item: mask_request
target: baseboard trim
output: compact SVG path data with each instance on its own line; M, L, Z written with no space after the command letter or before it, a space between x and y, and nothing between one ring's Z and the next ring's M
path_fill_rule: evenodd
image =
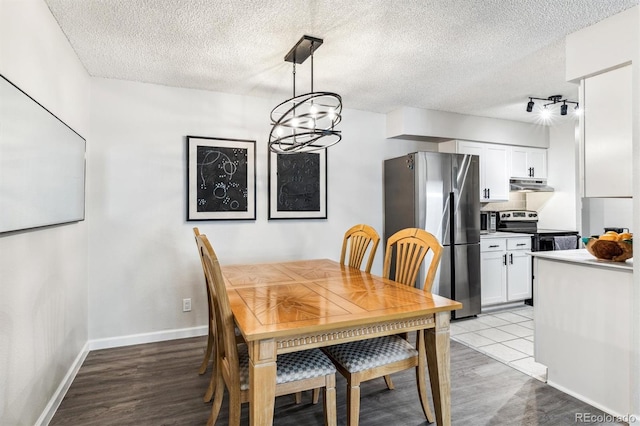
M595 408L600 410L612 417L611 419L599 420L605 423L623 421L630 424L638 422L640 418L640 414L620 413L617 412L611 408L598 403L583 395L558 384L551 380L547 380L547 384L552 387L561 391L562 392L590 405Z
M199 326L190 328L170 330L109 338L97 339L87 341L74 361L51 398L49 402L36 422L35 426L45 426L49 424L76 376L79 370L90 351L104 349L128 346L140 344L180 339L207 335L208 331L208 326Z
M89 350L95 350L112 348L164 341L203 336L208 334L208 326L200 326L197 327L169 330L115 337L110 338L94 339L89 341Z
M43 411L39 418L35 423L36 426L45 426L49 424L76 376L78 372L89 352L89 344L87 341L77 356Z

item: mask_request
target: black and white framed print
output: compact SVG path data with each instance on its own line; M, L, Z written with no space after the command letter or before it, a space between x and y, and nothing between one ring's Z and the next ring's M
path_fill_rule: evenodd
M214 138L210 137L187 136L188 201L187 220L256 220L255 141L247 140Z
M324 149L311 152L288 154L277 154L269 151L269 219L327 219L327 153Z

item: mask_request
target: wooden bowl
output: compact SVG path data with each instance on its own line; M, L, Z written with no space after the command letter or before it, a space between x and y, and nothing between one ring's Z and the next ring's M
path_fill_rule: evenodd
M633 257L633 247L632 240L618 241L601 240L597 238L584 238L583 241L588 252L599 260L605 260L618 262L622 262Z

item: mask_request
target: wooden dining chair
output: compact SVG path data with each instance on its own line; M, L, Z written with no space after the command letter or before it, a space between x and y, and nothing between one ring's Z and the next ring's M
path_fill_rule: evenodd
M348 266L360 269L368 248L372 244L365 270L365 272L370 272L380 239L378 234L373 227L365 224L358 224L347 230L344 236L341 252L340 263L344 266L348 248L349 252L348 261Z
M216 368L220 373L215 375L217 382L214 387L213 406L207 426L215 424L221 408L225 386L229 396L229 426L236 426L240 424L241 403L249 402L249 352L246 344L237 344L234 328L235 324L227 292L218 261L214 251L205 235L200 235L196 237L204 263L211 302L213 307L216 342L214 349ZM337 422L335 380L335 366L318 348L309 350L277 355L276 396L320 388L324 389L323 393L325 424L335 426Z
M385 255L383 267L383 277L392 279L397 282L407 285L414 286L422 263L429 251L432 251L433 255L426 276L423 289L430 293L442 253L443 248L435 236L425 230L417 228L407 228L397 232L388 238L385 251ZM395 262L395 272L393 277L391 277L391 266Z
M209 293L209 286L207 282L204 260L200 251L198 236L200 236L199 228L194 226L193 231L198 249L205 279L205 287L207 296L208 314L208 333L207 346L203 360L199 369L199 373L200 375L204 374L207 370L209 362L212 358L215 344L215 330L213 326L213 308L211 304L211 297ZM215 386L215 380L213 377L216 373L215 368L215 356L214 359L213 366L212 379L203 399L206 402L210 402L213 395L213 386Z
M339 372L347 379L347 406L348 414L347 425L357 426L359 422L360 400L360 383L376 378L384 377L390 390L394 388L389 374L415 367L418 392L422 408L427 420L433 423L434 417L428 402L426 386L426 352L424 336L424 330L418 330L415 348L406 340L406 336L393 335L342 344L328 347L323 350L334 362ZM430 291L440 260L443 248L434 236L421 229L412 228L399 231L390 237L387 242L383 272L385 277L393 279L405 285L414 285L420 267L429 250L433 253L424 286L425 291ZM395 260L395 278L389 277L394 249L396 253Z
M202 364L199 370L200 375L205 374L210 359L214 358L210 382L203 398L204 402L210 402L213 396L216 380L215 376L220 373L216 369L214 352L216 343L215 334L215 328L212 324L214 319L214 308L211 304L210 290L206 280L207 280L203 257L200 255L202 265L205 278L205 286L207 295L209 320L208 323L208 337L207 346ZM243 343L244 341L237 327L234 328L237 343ZM315 405L319 400L319 390L315 389L312 395L312 401ZM302 392L295 392L295 403L300 404L302 400ZM196 238L196 244L198 245L198 237L200 233L198 228L194 226L193 231ZM198 246L199 255L202 253L201 247ZM208 249L208 247L203 247L203 249Z

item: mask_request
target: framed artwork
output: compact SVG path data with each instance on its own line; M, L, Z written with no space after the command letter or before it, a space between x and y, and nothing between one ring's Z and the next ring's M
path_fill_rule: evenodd
M304 153L286 154L276 154L269 151L269 219L327 219L327 153L324 149L317 151Z
M191 136L187 136L187 163L188 176L187 180L188 194L187 220L255 220L256 214L255 150L255 141Z

